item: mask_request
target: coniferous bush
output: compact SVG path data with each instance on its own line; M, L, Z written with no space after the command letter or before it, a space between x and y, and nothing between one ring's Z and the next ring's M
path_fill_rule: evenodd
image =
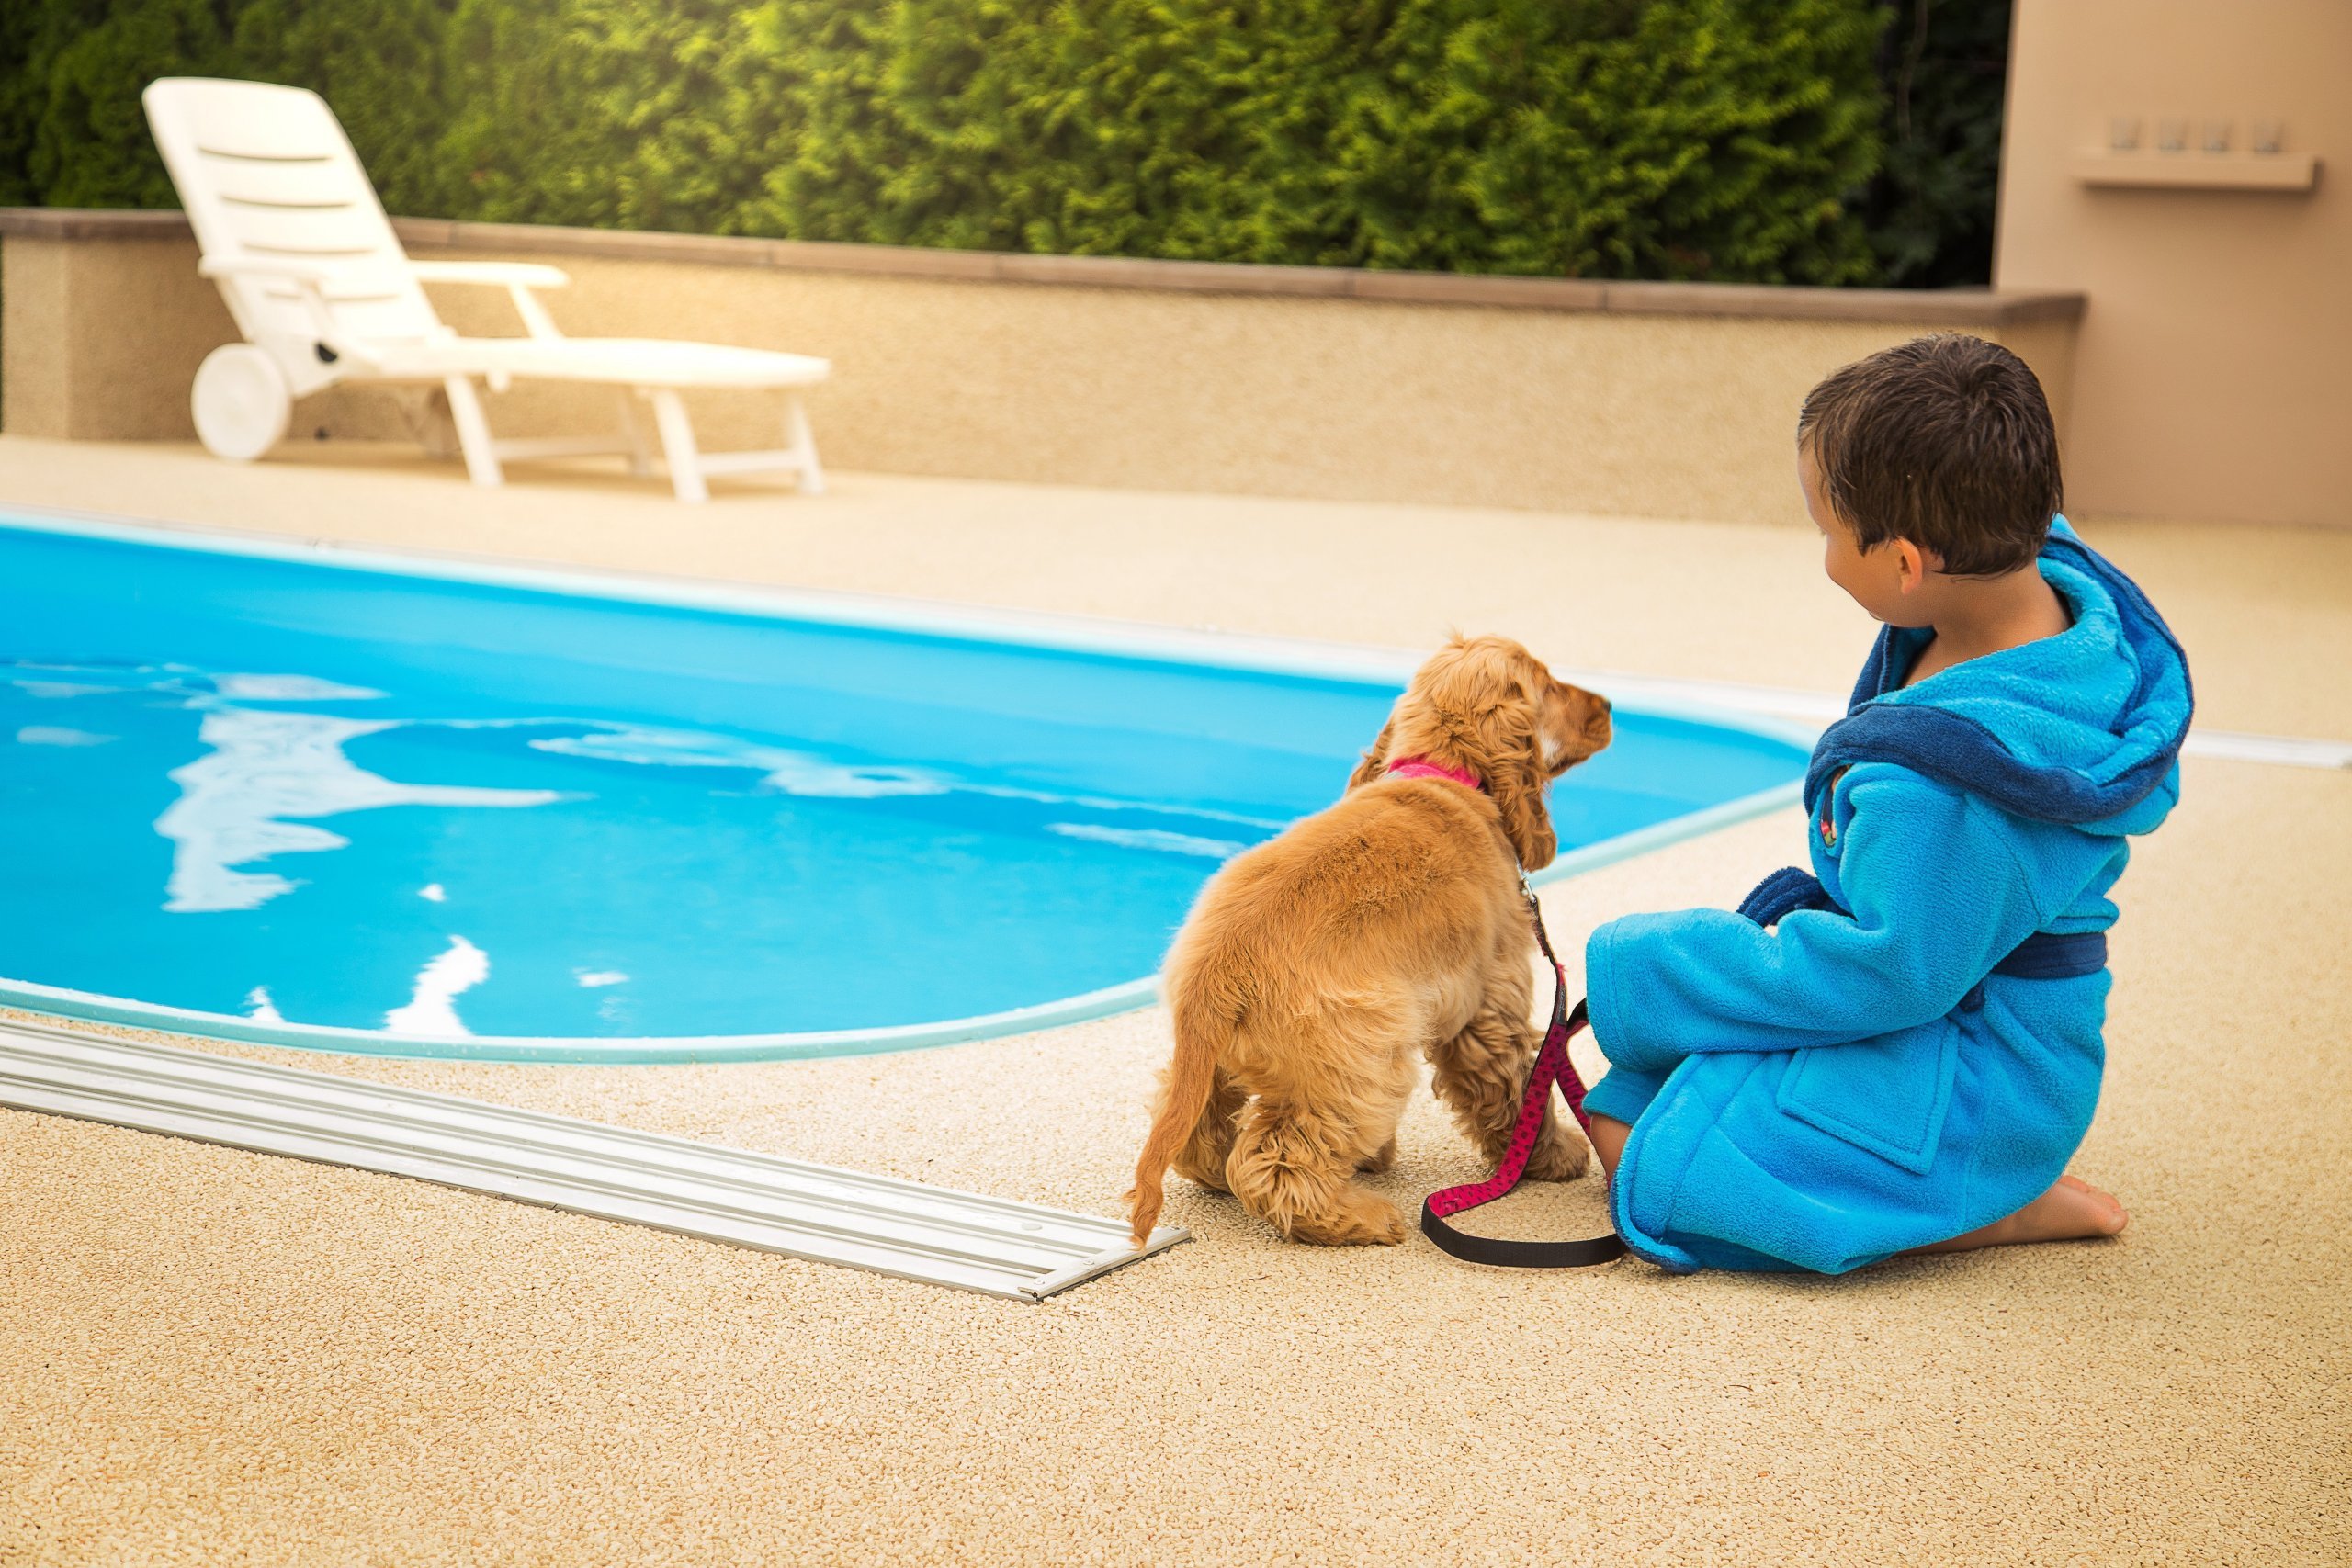
M1991 276L2011 16L2010 0L1909 0L1898 8L1881 45L1880 72L1887 92L1882 168L1857 205L1879 257L1883 281L1913 288L1983 284Z
M1853 203L1880 167L1882 95L1874 60L1886 17L1874 0L14 0L0 17L0 201L88 206L173 206L137 103L145 81L169 73L235 75L316 87L341 117L390 211L421 215L993 250L1560 276L1829 283L1871 281L1881 264Z

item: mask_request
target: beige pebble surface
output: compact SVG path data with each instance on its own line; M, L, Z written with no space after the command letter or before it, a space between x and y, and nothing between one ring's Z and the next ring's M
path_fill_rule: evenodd
M1980 1562L2333 1564L2352 1553L2352 774L2194 760L2175 822L2142 847L2120 889L2107 1091L2076 1168L2133 1210L2122 1239L1891 1264L1845 1279L1665 1275L1636 1263L1552 1275L1475 1270L1426 1246L1341 1252L1280 1245L1227 1202L1171 1180L1170 1215L1197 1240L1033 1308L405 1181L21 1112L0 1111L0 1564L381 1564ZM1130 1165L1168 1030L1156 1009L1021 1038L895 1055L729 1066L602 1068L393 1061L214 1045L215 1049L1109 1213ZM1442 559L1488 627L1574 620L1582 566L1603 550L1661 596L1618 658L1581 646L1562 658L1695 675L1762 679L1728 637L1757 580L1800 581L1814 546L1790 532L1649 526L1464 513ZM2352 693L2303 677L2266 696L2278 661L2245 597L2247 548L2300 567L2276 628L2311 662L2352 654L2352 558L2329 539L2184 528L2129 536L2171 586L2202 680L2241 704L2242 725L2352 736ZM1374 543L1295 607L1212 572L1132 585L1170 541L1100 540L1083 572L1058 557L1033 595L1023 559L962 559L968 598L1411 643L1443 592L1363 508ZM1544 901L1563 946L1615 912L1729 899L1802 851L1803 818L1788 810L1555 886ZM320 473L151 455L152 507L80 448L0 441L0 494L172 516L161 474L193 496L243 494L252 525L300 530ZM586 514L570 556L637 566L623 525L686 534L673 553L711 571L756 513L808 539L791 502L741 493L700 513L586 480L553 487ZM423 528L473 527L469 548L556 555L492 498L396 468L332 476L356 502L337 525L389 536L409 501L447 497ZM916 501L952 493L847 475L865 531L805 581L871 588L942 542ZM1378 1188L1401 1202L1483 1173L1424 1095ZM1595 1182L1520 1192L1478 1219L1496 1235L1582 1235L1603 1223ZM1292 570L1349 509L1235 501L1255 517L1259 557ZM1833 684L1849 627L1773 658L1782 684ZM1203 498L1143 498L1170 522L1227 517ZM1478 561L1501 538L1522 562L1498 589ZM1028 545L1082 526L1023 513ZM1012 513L1004 486L958 503ZM1091 571L1100 603L1067 603Z

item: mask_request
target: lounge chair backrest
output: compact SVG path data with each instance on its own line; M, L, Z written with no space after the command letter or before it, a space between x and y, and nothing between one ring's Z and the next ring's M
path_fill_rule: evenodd
M362 165L327 104L309 90L266 84L200 78L164 78L150 84L142 96L150 125L207 261L254 260L306 264L333 275L321 288L338 332L362 343L417 342L444 331L414 277ZM219 278L224 297L243 336L258 344L317 338L316 325L296 286L283 279L247 274Z

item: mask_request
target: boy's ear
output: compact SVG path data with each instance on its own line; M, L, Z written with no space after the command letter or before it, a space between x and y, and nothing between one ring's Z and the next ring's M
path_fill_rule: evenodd
M1888 542L1895 556L1900 593L1908 595L1921 585L1928 572L1941 570L1941 558L1906 539L1898 537Z

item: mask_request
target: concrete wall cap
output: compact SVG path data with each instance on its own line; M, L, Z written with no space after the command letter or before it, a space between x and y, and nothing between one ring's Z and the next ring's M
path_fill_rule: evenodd
M1988 328L2081 318L2086 299L2075 291L1914 290L1696 283L1635 282L997 253L401 218L392 221L403 243L423 248L888 276L925 279L1236 295L1348 299L1397 303L1656 315L1828 320ZM0 235L60 240L125 240L186 237L187 222L178 211L0 208Z

